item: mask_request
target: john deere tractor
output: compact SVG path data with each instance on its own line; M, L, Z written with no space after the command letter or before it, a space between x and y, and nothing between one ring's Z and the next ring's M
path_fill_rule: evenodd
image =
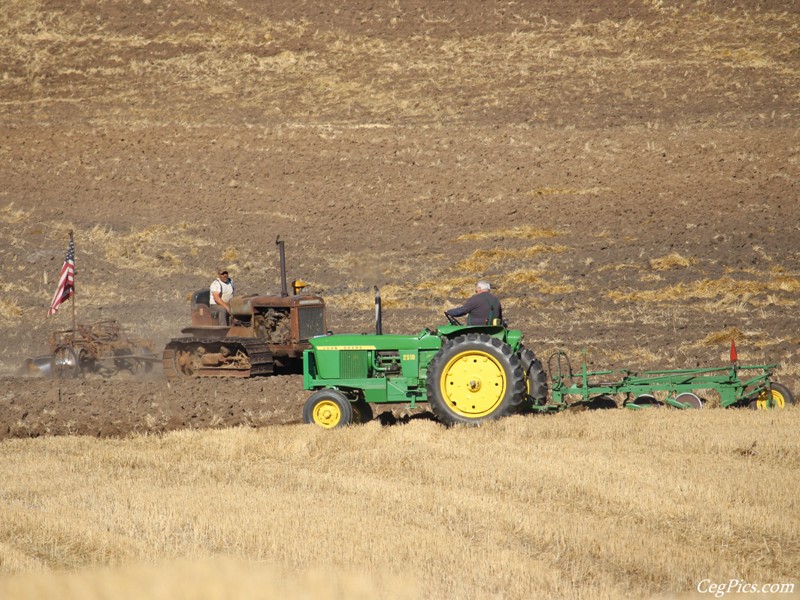
M450 323L433 330L426 328L416 335L382 334L380 296L376 289L376 333L327 335L310 339L311 348L303 353L304 389L315 391L306 402L303 413L304 421L326 428L342 427L351 423L367 421L373 417L372 404L405 403L412 408L421 403L427 403L438 420L446 424L477 424L514 413L528 403L539 404L546 402L547 390L546 377L541 364L532 351L523 345L523 334L500 323L481 326L466 326L446 315Z

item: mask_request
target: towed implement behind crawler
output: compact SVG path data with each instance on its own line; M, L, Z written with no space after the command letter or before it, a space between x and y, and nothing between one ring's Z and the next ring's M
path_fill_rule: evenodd
M33 358L27 360L24 369L25 374L51 376L59 378L72 378L92 373L107 376L126 371L135 374L149 373L158 360L153 341L132 335L116 320L110 319L91 323L77 323L74 329L67 329L53 332L49 337L50 354Z

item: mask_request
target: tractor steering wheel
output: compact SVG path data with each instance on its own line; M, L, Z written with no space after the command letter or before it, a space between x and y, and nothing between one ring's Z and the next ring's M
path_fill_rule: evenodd
M451 325L454 325L461 326L462 324L458 319L450 315L445 311L444 314L447 319Z

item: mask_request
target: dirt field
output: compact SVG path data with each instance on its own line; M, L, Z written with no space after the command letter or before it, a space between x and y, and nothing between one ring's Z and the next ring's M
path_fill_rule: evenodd
M338 332L371 330L371 286L382 286L387 332L410 332L443 323L442 311L467 296L478 277L493 282L512 325L525 331L526 343L545 357L560 347L597 368L674 368L724 363L733 337L743 363L779 363L778 380L798 390L800 185L800 16L794 1L699 3L661 1L541 2L372 2L256 1L85 1L79 5L13 0L0 6L0 133L0 358L4 377L0 405L0 438L75 433L112 437L134 432L298 421L304 396L299 378L290 376L252 382L200 382L169 386L157 373L147 382L124 376L64 383L15 376L24 358L45 352L48 332L70 325L69 306L45 320L71 228L76 235L78 320L114 318L161 346L188 323L190 293L209 284L216 264L228 264L241 294L279 290L276 238L286 239L290 278L301 277L329 303L329 327Z

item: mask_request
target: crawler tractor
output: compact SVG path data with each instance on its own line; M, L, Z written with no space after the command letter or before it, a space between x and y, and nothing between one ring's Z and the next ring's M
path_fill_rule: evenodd
M310 348L309 340L326 332L326 320L324 299L318 296L300 293L305 286L300 280L293 282L291 295L287 286L284 242L277 239L280 258L281 292L279 296L267 295L235 296L231 301L231 325L221 325L210 303L210 290L206 288L193 293L191 304L191 326L181 330L188 336L172 339L163 350L163 368L167 378L210 377L249 377L272 374L278 368L286 368L299 361L304 350Z
M303 354L304 389L315 390L304 405L303 420L329 429L372 419L372 403L404 403L412 407L427 402L438 420L447 424L476 424L513 413L528 403L544 402L547 395L546 377L541 364L532 351L524 347L522 331L507 328L501 323L482 326L465 326L449 316L450 324L441 326L436 331L426 328L416 335L382 334L380 295L376 292L376 333L329 335L310 339L311 348Z

